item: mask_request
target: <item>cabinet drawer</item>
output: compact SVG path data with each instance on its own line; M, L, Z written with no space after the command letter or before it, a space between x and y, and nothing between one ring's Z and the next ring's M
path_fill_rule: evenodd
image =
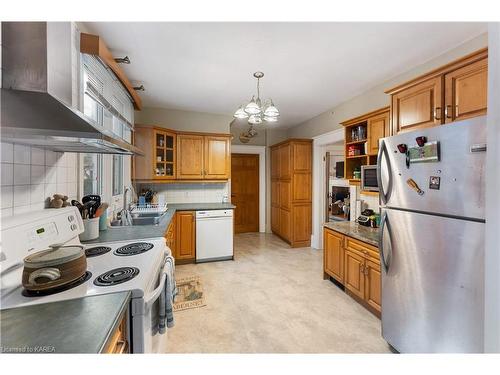
M349 237L346 237L345 242L345 248L357 253L362 256L368 258L373 262L380 263L379 258L379 252L377 248L372 246L365 243Z

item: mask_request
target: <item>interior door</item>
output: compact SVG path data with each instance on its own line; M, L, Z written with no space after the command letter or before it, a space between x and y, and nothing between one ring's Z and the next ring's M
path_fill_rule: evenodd
M382 268L382 333L384 338L399 351L404 353L417 352L483 352L484 292L484 223L443 217L391 209L382 209L381 229L383 234L382 246L380 247Z
M182 134L177 135L177 151L178 155L177 160L177 179L203 179L204 175L203 173L204 169L204 137L200 135Z
M449 73L445 77L445 104L446 102L445 112L446 122L451 122L477 116L486 114L487 108L487 92L488 70L488 63L486 58Z
M204 179L228 179L230 170L230 139L227 137L209 136L205 136L204 144L205 146L204 165Z
M234 214L234 229L235 233L253 232L259 232L259 154L231 154L231 202L236 206Z
M408 131L418 128L423 128L438 125L443 122L442 93L442 77L440 76L428 80L393 95L392 100L393 134L401 132Z

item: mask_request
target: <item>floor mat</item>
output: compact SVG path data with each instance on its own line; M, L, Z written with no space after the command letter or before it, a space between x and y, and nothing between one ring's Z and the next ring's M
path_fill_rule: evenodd
M195 308L206 306L204 298L204 294L203 287L201 280L199 276L190 276L192 277L183 278L176 280L177 287L178 289L178 293L175 298L173 307L174 311L178 311Z

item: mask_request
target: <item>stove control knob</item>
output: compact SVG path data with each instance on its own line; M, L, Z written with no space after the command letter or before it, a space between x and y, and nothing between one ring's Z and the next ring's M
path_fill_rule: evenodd
M70 227L72 231L75 231L77 229L77 225L73 224L71 224L71 227Z
M69 215L71 216L68 216L68 220L69 222L73 222L74 220L75 219L73 215Z

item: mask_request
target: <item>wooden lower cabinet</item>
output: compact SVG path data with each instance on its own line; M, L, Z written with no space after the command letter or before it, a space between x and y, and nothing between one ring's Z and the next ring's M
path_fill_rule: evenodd
M364 292L365 283L364 280L364 263L365 261L363 257L352 251L346 250L345 253L345 288L355 295L362 299L365 297Z
M125 313L115 331L111 334L110 338L105 347L102 353L109 354L126 354L130 353L130 346L128 341L127 316Z
M325 279L331 277L344 286L346 292L377 316L381 315L381 273L380 262L378 258L378 249L371 245L344 235L328 228L324 228L324 263L323 270Z
M324 235L324 278L332 277L338 281L343 284L344 282L344 237L336 232L329 230L325 230Z
M177 211L174 220L175 221L174 228L175 235L173 240L174 248L171 248L172 252L177 264L188 263L194 262L196 257L196 239L195 216L195 211Z

